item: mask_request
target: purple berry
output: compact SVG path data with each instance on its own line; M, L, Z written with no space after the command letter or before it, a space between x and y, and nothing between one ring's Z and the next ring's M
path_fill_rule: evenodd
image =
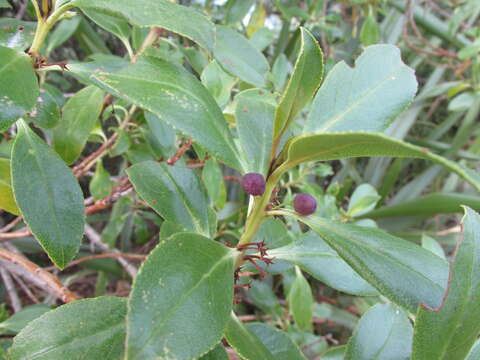
M248 173L243 176L241 180L241 184L245 192L250 195L257 196L262 195L265 190L265 180L262 174L256 173Z
M297 194L294 199L293 203L295 211L300 214L305 216L313 214L316 211L317 205L316 199L312 196L308 194L304 193L300 193L302 194Z

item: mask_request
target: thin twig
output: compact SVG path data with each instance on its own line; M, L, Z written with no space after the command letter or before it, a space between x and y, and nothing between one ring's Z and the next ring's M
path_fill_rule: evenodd
M10 303L15 313L21 310L22 306L21 301L16 290L15 286L9 273L5 268L0 268L0 275L3 281L5 288L10 300Z

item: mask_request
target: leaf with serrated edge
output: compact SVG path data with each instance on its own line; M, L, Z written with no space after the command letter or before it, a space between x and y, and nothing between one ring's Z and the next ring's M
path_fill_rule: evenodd
M179 233L159 245L152 251L135 279L132 292L129 300L127 320L127 360L134 360L160 358L172 358L180 360L194 359L210 351L220 340L228 321L233 299L233 281L234 263L237 252L200 235L192 233Z
M294 137L289 140L284 149L277 162L281 167L281 171L285 171L303 162L316 161L327 161L347 158L366 157L384 157L417 158L429 160L441 165L457 174L471 184L480 192L480 176L474 171L453 162L431 152L428 149L412 145L402 141L379 133L365 132L341 132L337 133L306 134Z
M301 28L301 46L297 60L291 77L276 111L274 127L274 139L279 138L284 132L294 118L311 99L319 87L322 80L324 67L323 62L323 54L321 49L316 40L310 32L304 28Z
M192 138L221 161L234 168L241 169L236 148L226 122L221 111L212 96L194 76L184 69L161 59L149 57L143 57L136 62L115 73L96 73L91 76L91 80L97 85L114 95L121 97L153 113L158 117Z
M116 297L100 297L92 299L83 299L59 307L46 313L30 323L15 337L13 345L9 350L9 359L14 360L34 359L39 360L71 360L92 359L119 360L123 358L124 349L126 304L125 299Z
M78 182L71 171L54 151L37 136L24 122L20 120L19 129L12 151L11 169L12 173L12 182L15 199L29 228L52 260L59 268L63 268L75 255L79 249L84 230L85 217L84 213L83 194Z
M353 69L343 61L337 64L328 74L322 86L317 93L312 104L312 108L305 125L304 133L334 132L351 130L356 131L383 131L412 101L417 89L417 83L414 71L402 62L399 49L390 44L368 46L357 60Z
M215 32L215 28L213 24L207 17L191 8L175 4L168 0L137 0L133 1L129 0L74 0L73 4L82 9L104 12L123 17L128 20L131 24L143 27L161 27L186 37L194 41L207 50L212 51L214 46Z
M415 322L413 360L419 360L436 359L441 360L464 359L469 352L480 332L480 309L478 305L478 300L480 296L480 234L479 230L480 224L480 215L469 208L465 207L465 216L463 220L463 227L464 233L463 240L457 247L454 259L451 265L451 273L448 291L440 309L429 309L423 305L418 311Z

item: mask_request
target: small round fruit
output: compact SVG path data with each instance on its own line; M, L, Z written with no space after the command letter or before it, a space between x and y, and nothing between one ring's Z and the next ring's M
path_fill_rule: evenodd
M313 214L316 210L317 206L317 202L315 198L314 197L310 195L305 193L300 193L302 194L297 194L294 199L293 203L295 211L300 214L305 216Z
M262 174L256 173L248 173L243 176L241 180L241 184L245 192L250 195L257 196L262 195L265 190L265 180Z

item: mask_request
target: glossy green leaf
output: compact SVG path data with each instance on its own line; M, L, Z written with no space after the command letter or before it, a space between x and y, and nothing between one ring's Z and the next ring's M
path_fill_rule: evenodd
M4 131L10 127L13 123L28 112L32 110L36 102L39 93L38 82L33 69L31 58L26 54L7 47L0 46L0 119L0 131Z
M480 222L480 215L469 208L465 208L465 216L463 220L464 237L456 252L451 268L451 274L448 291L440 309L429 309L424 306L417 313L415 325L413 360L425 360L436 359L440 360L455 359L464 359L469 352L480 332L478 299L480 295L480 234L479 230Z
M313 232L308 232L292 243L288 245L271 250L267 253L276 260L285 260L295 264L319 280L336 289L343 292L356 295L376 295L377 291L363 279L321 238Z
M290 288L288 295L289 310L296 324L300 329L308 330L312 329L313 307L314 301L312 291L310 285L302 273L299 267L295 267L295 278Z
M178 150L177 143L177 138L175 130L169 124L164 121L160 120L157 116L152 113L146 112L144 115L146 122L147 120L148 128L146 131L145 136L151 147L158 156L165 158L169 158L175 155Z
M233 298L233 281L234 263L237 252L200 235L191 233L180 233L161 243L150 254L135 280L128 307L127 324L127 359L172 358L182 360L197 358L212 349L220 340L229 319Z
M477 211L480 211L480 197L476 196L456 193L433 193L408 201L400 203L396 205L388 205L371 211L364 215L364 217L375 218L409 216L431 216L439 214L461 213L462 209L461 205L465 205L470 207Z
M205 355L200 358L200 360L229 360L228 354L227 353L222 343L218 344L215 348Z
M233 24L241 21L247 14L251 8L255 4L255 0L245 0L241 1L233 0L229 0L226 5L226 11L227 9L226 18L226 22L229 24Z
M36 24L36 22L25 21L21 21L14 18L0 18L0 46L4 46L10 48L15 49L19 51L23 51L29 47L33 40Z
M447 262L437 256L415 244L389 234L380 229L363 227L337 222L313 216L304 217L289 213L309 226L331 246L356 272L377 289L380 293L411 312L415 312L420 304L424 303L432 307L439 306L446 288L448 279L448 269Z
M19 332L32 321L52 309L46 305L34 304L36 305L30 305L22 309L4 321L0 323L0 335L15 333L14 334L20 333Z
M282 93L287 79L290 68L290 64L286 55L282 53L278 57L275 62L272 68L272 81L274 85L275 90Z
M21 121L12 152L12 181L15 199L23 215L25 221L50 258L59 268L63 268L77 254L83 234L85 218L82 192L78 183L72 172L52 149L39 138L25 123Z
M353 193L349 202L347 213L348 216L359 216L366 213L375 208L376 204L381 198L378 194L375 188L369 184L362 184L357 187Z
M209 221L207 213L208 205L208 200L204 186L194 171L179 164L173 166L169 166L163 163L158 163L151 161L146 161L137 164L126 170L129 178L139 195L159 214L166 220L174 222L188 231L197 232L209 236Z
M103 103L103 91L94 86L90 86L83 89L70 98L63 108L63 117L59 125L54 129L53 140L53 146L56 152L64 159L67 164L72 164L80 156L101 112Z
M353 69L343 61L337 64L328 74L322 86L315 97L303 132L308 133L347 131L383 131L411 102L417 90L417 82L413 70L403 63L398 48L391 45L374 45L366 48L362 54L357 60Z
M46 313L29 324L15 337L14 342L9 351L10 360L24 360L28 359L45 360L57 360L104 359L119 360L123 358L125 335L126 302L124 298L112 297L100 297L92 299L83 299L59 307Z
M61 21L54 29L49 35L48 40L45 51L47 55L55 49L59 47L69 39L77 30L80 24L81 20L82 20L80 16L77 16L70 19L66 19Z
M9 159L0 158L0 208L9 212L16 215L20 215L20 211L17 206L13 193L11 181L11 165Z
M232 313L224 333L226 339L230 345L243 360L276 360L276 359L263 342L251 331Z
M164 121L191 137L220 160L233 168L241 169L236 150L233 140L221 111L213 98L195 77L184 69L160 59L145 57L116 73L94 73L91 78L96 84L112 94L119 96L140 106L152 112Z
M410 360L413 332L412 326L405 312L392 304L379 304L369 309L362 317L354 333L348 343L345 354L345 360L370 360L374 359L391 360Z
M365 19L362 26L360 33L360 40L363 46L367 46L375 44L379 42L381 37L380 27L377 22L376 17L373 11L372 6L370 6L368 14Z
M97 10L90 10L84 9L83 11L87 17L104 29L111 33L115 35L123 41L127 43L130 35L130 27L127 21L113 12L111 13L98 12Z
M98 160L96 166L95 172L90 182L89 187L90 192L94 200L99 200L106 197L110 195L115 184L115 182L110 179L110 175L103 166L102 160Z
M257 336L264 345L270 352L276 360L305 360L305 357L297 346L287 334L271 326L261 323L250 323L245 325L250 332Z
M231 74L239 78L245 82L260 87L264 87L266 83L266 76L269 70L269 65L263 54L258 50L242 35L236 31L226 26L217 26L217 35L214 53L215 58L223 68Z
M341 133L335 133L309 134L297 136L293 138L286 144L285 149L280 156L279 163L284 162L282 166L284 170L289 169L294 166L303 162L316 161L326 161L346 158L367 157L384 157L417 158L429 160L441 165L449 170L454 172L471 184L480 192L480 177L476 172L444 158L431 152L427 149L409 144L394 138L377 133L363 132L345 132Z
M215 28L213 24L207 17L191 8L178 5L168 0L137 0L133 2L130 0L117 0L113 2L109 0L73 0L74 4L82 9L113 14L113 16L121 16L128 20L131 24L143 27L161 27L186 37L194 41L206 49L211 51L214 46L215 32Z
M235 111L239 140L239 144L244 154L246 164L246 172L253 172L267 175L269 163L269 159L272 143L272 132L275 109L275 105L271 95L255 88L243 92L235 97L236 105Z
M322 51L318 43L311 33L304 28L301 28L301 46L297 60L294 69L275 114L274 139L279 139L291 122L303 108L312 98L319 87L323 77L324 68Z
M210 199L212 203L220 209L225 205L227 193L223 175L222 170L217 162L213 159L208 159L205 163L205 165L202 170L202 178L208 193Z
M235 83L235 79L226 73L217 62L216 60L213 60L204 68L201 77L202 84L206 87L221 108L225 107L230 100L231 90Z
M40 95L37 101L36 107L34 108L37 110L33 112L32 117L28 118L38 126L44 129L51 129L55 127L59 122L61 117L61 110L54 96L50 92L45 89L40 89Z

